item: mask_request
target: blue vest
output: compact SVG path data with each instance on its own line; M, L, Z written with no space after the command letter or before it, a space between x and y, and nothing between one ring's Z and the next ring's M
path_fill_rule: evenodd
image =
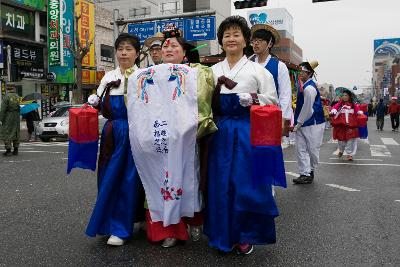
M271 57L269 61L265 67L272 75L274 80L275 85L278 96L279 96L279 84L278 80L279 70L278 65L279 67L279 61L277 58L273 57Z
M320 93L314 81L310 80L303 85L304 91L307 86L311 86L315 88L317 92L313 106L313 112L312 117L303 123L302 127L318 124L324 123L325 121L323 110L323 107L320 95ZM297 99L294 120L295 118L295 124L297 124L297 120L298 118L304 103L304 92L303 92L299 90L297 95Z

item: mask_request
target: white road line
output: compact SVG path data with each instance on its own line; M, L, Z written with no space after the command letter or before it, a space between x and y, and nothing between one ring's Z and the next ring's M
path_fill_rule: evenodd
M353 161L377 161L381 162L384 160L380 159L353 159ZM342 160L344 159L336 158L330 158L328 159L335 160Z
M347 187L334 184L326 184L326 185L331 187L340 189L351 192L360 192L360 190L355 189Z
M400 202L400 200L395 200L396 202Z
M393 145L397 146L400 144L398 143L392 138L381 138L382 141L384 145Z
M9 161L4 161L2 162L14 163L27 162L31 162L31 160L25 160L15 161L11 160Z
M398 164L394 164L376 163L360 163L342 162L319 162L319 164L324 165L346 165L363 166L383 166L396 167L400 167L400 165ZM297 161L285 161L285 163L297 163Z
M65 152L61 152L45 151L38 151L40 150L36 151L31 150L29 151L20 151L20 153L41 153L56 154L65 154ZM5 150L0 150L0 152L5 152Z
M298 177L299 175L295 173L291 172L286 172L286 174L294 177Z
M391 153L390 152L385 145L370 145L371 156L374 157L391 157Z

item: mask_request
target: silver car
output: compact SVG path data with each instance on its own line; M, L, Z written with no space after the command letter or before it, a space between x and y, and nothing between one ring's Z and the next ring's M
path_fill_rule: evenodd
M52 113L50 117L45 118L37 124L36 129L36 135L44 142L48 142L52 138L68 138L69 130L69 109L72 107L80 107L83 105L71 105L67 106L63 106L58 109ZM99 133L100 135L106 120L102 115L99 115Z

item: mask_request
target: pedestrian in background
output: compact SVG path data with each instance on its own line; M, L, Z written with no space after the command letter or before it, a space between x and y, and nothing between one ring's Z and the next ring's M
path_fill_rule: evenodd
M376 115L377 119L376 120L377 130L383 131L384 123L384 118L387 110L386 106L383 101L383 99L380 99L378 104L376 107Z
M38 112L37 109L36 109L29 112L23 116L25 118L27 126L28 132L28 140L26 141L30 141L35 140L36 136L35 135L35 125L34 125L36 121L40 121L40 117ZM38 103L35 101L31 102L34 103Z
M154 65L157 65L162 63L162 56L161 49L162 41L164 40L164 36L163 33L159 32L145 40L144 45L149 48L149 53Z
M397 102L397 97L392 97L392 99L388 109L388 113L390 114L391 123L392 127L392 131L398 131L399 127L399 120L400 106Z
M17 95L14 87L7 87L6 95L4 97L1 105L0 114L0 140L4 141L6 151L2 154L5 156L18 155L19 142L20 136L20 97ZM11 152L12 147L15 149Z
M357 114L363 114L359 107L354 100L353 93L349 90L344 90L342 93L341 100L335 105L333 107L330 114L336 117L343 116L343 120L344 124L336 125L334 123L333 134L333 139L338 140L338 145L339 151L338 156L340 159L345 151L347 155L347 160L352 161L355 154L357 150L357 138L359 137L359 133L357 124L349 125L349 121L356 122L357 120L356 118Z

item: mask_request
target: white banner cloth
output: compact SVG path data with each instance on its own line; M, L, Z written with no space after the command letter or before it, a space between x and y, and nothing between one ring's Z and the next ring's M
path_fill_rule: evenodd
M137 70L128 80L128 114L130 142L134 160L146 193L146 197L152 221L163 221L164 226L179 223L181 217L193 217L195 212L200 210L198 186L198 179L195 169L196 145L196 138L198 123L197 85L197 70L181 64L162 64L144 69Z

